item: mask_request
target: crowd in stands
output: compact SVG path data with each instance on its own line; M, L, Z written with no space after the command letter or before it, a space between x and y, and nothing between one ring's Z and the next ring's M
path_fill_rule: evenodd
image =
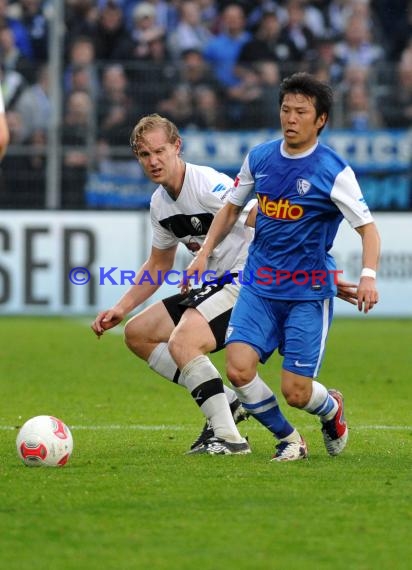
M334 128L346 128L357 131L376 128L412 128L412 0L169 0L65 0L62 121L61 138L64 148L62 155L63 207L79 207L87 173L96 160L102 168L109 163L124 173L131 161L124 160L124 149L133 126L143 114L158 112L174 121L180 129L217 130L278 129L278 86L284 76L299 70L308 71L331 83L335 90L336 102L330 125ZM19 174L25 172L33 186L31 207L44 206L45 149L51 112L49 66L49 26L53 7L51 0L0 0L0 75L12 145L24 147L28 152L10 153L3 162L3 171L19 183ZM73 193L73 188L80 188L78 197Z

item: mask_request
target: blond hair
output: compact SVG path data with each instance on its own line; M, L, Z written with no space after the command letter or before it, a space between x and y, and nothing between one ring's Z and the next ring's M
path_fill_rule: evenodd
M137 152L139 146L144 140L146 134L155 129L163 129L166 135L168 142L173 144L181 138L177 127L173 122L166 118L155 113L142 117L135 126L130 137L130 145L134 153Z

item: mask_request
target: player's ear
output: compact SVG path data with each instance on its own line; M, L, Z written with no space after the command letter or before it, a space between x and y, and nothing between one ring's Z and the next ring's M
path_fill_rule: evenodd
M325 125L327 121L328 117L327 113L322 113L317 119L316 124L318 129L323 128Z
M176 139L175 146L176 149L178 154L180 154L182 149L182 140L180 137Z

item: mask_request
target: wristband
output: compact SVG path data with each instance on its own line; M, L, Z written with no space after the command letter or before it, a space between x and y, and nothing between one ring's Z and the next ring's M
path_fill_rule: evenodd
M369 277L375 279L376 279L376 271L370 268L364 267L361 272L360 277Z
M5 113L5 108L4 101L2 93L1 86L0 87L0 113Z

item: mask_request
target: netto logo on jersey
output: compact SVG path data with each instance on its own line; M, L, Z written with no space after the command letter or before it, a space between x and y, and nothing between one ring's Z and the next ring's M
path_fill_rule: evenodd
M304 215L304 209L299 205L290 203L289 199L281 199L277 201L269 200L266 195L257 194L259 207L263 214L271 218L294 221L298 220Z

